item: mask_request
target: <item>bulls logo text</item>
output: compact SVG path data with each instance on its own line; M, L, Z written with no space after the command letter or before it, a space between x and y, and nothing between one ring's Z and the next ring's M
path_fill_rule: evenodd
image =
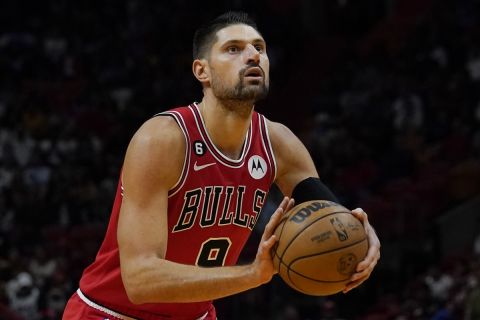
M197 223L203 228L207 228L215 225L222 226L232 224L252 230L256 223L259 214L266 198L267 192L256 188L251 205L245 208L244 200L246 191L246 186L208 186L187 191L184 196L184 202L182 210L177 222L173 228L173 232L178 232L187 230L193 227Z

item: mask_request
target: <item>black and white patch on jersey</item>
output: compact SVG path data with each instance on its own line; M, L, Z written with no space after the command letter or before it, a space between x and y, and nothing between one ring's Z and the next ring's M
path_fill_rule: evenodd
M206 150L206 146L204 142L199 140L195 140L192 147L193 149L195 154L199 156L203 156L205 154Z
M265 160L261 157L257 155L253 155L248 161L248 170L252 178L258 180L262 178L266 175L267 171L267 164Z

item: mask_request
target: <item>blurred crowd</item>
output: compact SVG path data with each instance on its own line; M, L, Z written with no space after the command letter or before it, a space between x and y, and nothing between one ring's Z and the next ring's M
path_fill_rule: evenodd
M315 298L298 295L276 278L271 285L218 301L219 316L225 319L480 319L480 220L476 242L454 257L443 257L436 242L433 220L447 210L480 195L480 1L381 1L352 2L348 0L326 1L234 1L218 4L123 0L98 3L46 1L31 4L20 1L0 3L0 207L0 319L60 320L65 302L76 289L83 268L92 261L102 239L109 216L125 148L136 128L153 114L176 105L186 105L202 95L190 72L193 29L205 19L198 12L212 17L231 7L253 12L268 43L272 69L272 94L259 108L267 117L289 124L309 148L322 177L347 207L363 207L382 240L382 260L370 281L346 296ZM261 222L244 252L245 262L255 251ZM294 100L284 99L283 92L304 102L305 108L292 117ZM275 191L265 209L266 215L274 208ZM303 82L294 76L301 73Z

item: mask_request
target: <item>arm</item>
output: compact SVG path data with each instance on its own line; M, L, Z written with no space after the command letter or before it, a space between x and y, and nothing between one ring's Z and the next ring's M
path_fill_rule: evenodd
M308 151L301 141L285 126L279 123L268 121L268 127L271 141L277 163L277 176L275 182L284 195L291 196L296 185L300 182L310 177L319 177L313 161Z
M278 123L270 122L268 124L272 146L274 150L278 168L276 183L284 195L291 196L296 186L302 181L310 177L319 177L312 159L308 151L298 138L286 127ZM369 249L364 260L358 264L356 270L343 292L345 293L358 286L369 278L380 257L380 242L374 230L369 223L366 213L362 209L358 208L351 212L363 223L369 242Z
M129 299L134 303L175 302L191 302L211 300L241 292L260 285L270 280L274 273L270 257L270 249L276 241L272 234L275 226L288 206L288 200L284 200L271 219L265 230L255 261L251 265L241 266L206 268L181 264L165 260L167 241L167 217L168 191L176 182L181 172L186 148L183 135L173 119L166 117L157 117L146 122L133 137L126 154L123 170L123 179L124 195L118 223L118 241L122 279Z

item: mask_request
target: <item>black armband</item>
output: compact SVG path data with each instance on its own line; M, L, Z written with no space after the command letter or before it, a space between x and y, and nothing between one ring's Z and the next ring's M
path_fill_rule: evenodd
M298 204L308 201L315 200L326 200L335 202L340 203L336 197L327 186L323 184L319 178L311 177L303 180L296 185L292 193L292 197L297 205Z

